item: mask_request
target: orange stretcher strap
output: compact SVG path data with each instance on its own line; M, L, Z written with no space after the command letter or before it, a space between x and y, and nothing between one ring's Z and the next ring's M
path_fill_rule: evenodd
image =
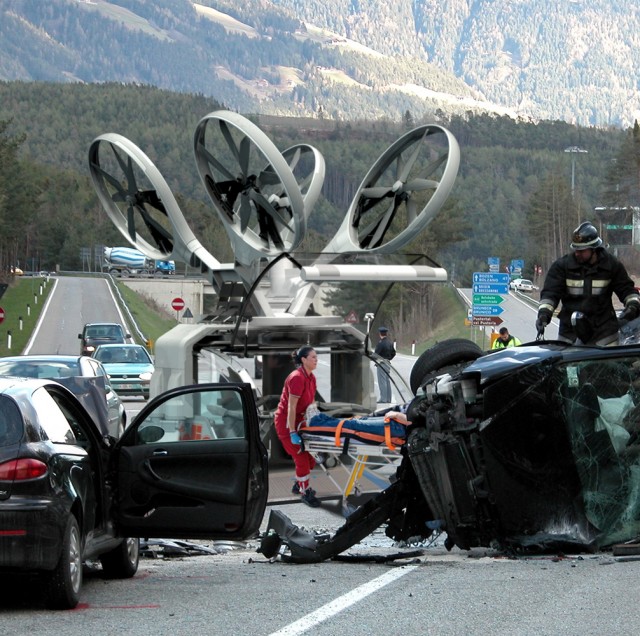
M391 427L389 422L385 422L384 429L385 445L391 450L396 450L396 447L392 444L391 439Z
M341 432L346 419L345 419L340 420L340 421L336 427L335 432L335 446L340 446L341 444L340 437L341 439Z

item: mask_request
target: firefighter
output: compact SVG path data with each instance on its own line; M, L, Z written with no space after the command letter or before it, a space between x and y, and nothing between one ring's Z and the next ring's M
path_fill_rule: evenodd
M556 260L549 269L541 292L536 323L538 334L542 336L558 305L562 303L559 319L558 340L573 343L578 340L584 344L607 345L617 341L619 327L640 315L640 297L623 264L603 247L603 242L593 224L586 220L574 230L570 247L572 251ZM624 306L624 310L618 320L612 302L614 292Z

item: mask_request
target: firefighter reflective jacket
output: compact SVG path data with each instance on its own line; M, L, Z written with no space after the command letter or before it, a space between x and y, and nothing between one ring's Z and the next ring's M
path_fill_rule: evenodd
M609 336L616 334L618 330L618 322L611 298L614 293L625 307L640 310L640 297L623 264L615 257L603 249L597 249L596 254L597 258L595 263L582 264L576 260L573 253L568 254L555 261L548 271L540 297L538 313L547 312L551 316L561 302L559 337L574 342L577 336L571 324L571 316L573 312L582 312L588 320L593 331L590 341L597 342Z

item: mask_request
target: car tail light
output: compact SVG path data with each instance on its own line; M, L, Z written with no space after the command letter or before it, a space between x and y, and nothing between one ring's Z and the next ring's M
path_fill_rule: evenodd
M38 478L46 474L48 470L47 464L39 460L31 458L23 458L21 459L14 459L0 464L0 481L17 481L28 480Z

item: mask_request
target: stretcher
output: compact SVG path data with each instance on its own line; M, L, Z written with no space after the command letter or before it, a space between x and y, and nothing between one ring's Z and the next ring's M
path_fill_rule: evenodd
M379 470L383 467L391 468L398 464L401 458L400 449L405 442L406 434L405 426L397 422L380 417L355 418L340 420L321 414L303 423L298 432L302 437L305 449L321 460L317 464L341 494L344 502L349 495L359 495L363 491L361 482L364 476L381 490L389 486L389 478L382 475L387 471ZM347 480L343 486L331 472L333 468L346 472Z

